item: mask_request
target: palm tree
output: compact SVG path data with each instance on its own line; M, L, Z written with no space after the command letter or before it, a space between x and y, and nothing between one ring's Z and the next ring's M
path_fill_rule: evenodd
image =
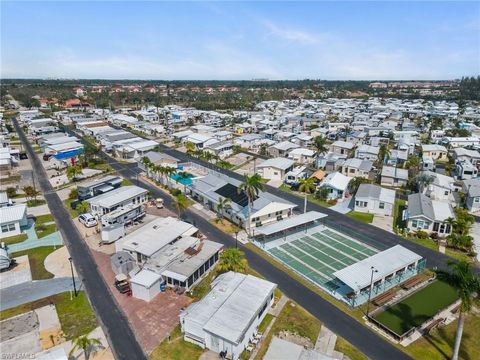
M443 271L439 272L438 277L448 283L457 290L461 303L453 353L451 359L453 360L457 360L459 353L462 337L465 319L464 315L471 311L473 299L478 296L480 289L480 279L474 274L470 263L464 260L456 262L449 262L450 271L448 272Z
M378 158L380 163L384 163L386 157L387 159L389 158L391 154L389 149L387 145L385 144L381 144L379 148Z
M421 193L425 190L425 188L429 186L434 181L434 177L425 173L420 173L422 174L417 175L415 179Z
M78 350L83 350L85 357L86 360L88 360L90 356L90 354L96 350L95 348L99 346L103 346L100 340L96 338L90 338L87 336L80 336L73 340L73 346L69 353L69 357L72 357L74 353Z
M361 184L367 183L370 181L366 179L361 177L354 177L349 183L349 187L352 193L356 193L356 192Z
M149 176L149 169L151 168L152 164L151 160L146 156L144 156L141 160L141 161L145 168L147 172L147 176Z
M230 207L231 205L231 199L229 198L220 198L217 204L217 212L222 223L223 223L223 218L224 218L223 214L224 210Z
M315 179L312 177L305 179L300 179L300 182L299 191L304 193L305 195L304 208L304 213L306 213L307 209L307 200L308 194L311 194L316 190Z
M181 181L183 181L184 188L184 192L186 195L186 185L185 180L190 178L190 174L189 173L185 171L180 171L182 172L178 172L178 177L176 181L178 184Z
M254 200L258 194L258 192L264 188L261 180L263 180L259 174L255 174L251 175L245 174L244 179L240 186L238 188L238 193L244 191L248 199L248 231L249 237L251 234L251 209L253 205Z
M178 215L178 216L181 220L183 212L188 208L188 202L186 197L184 194L180 194L176 196L174 202L174 207L176 208Z
M228 272L229 271L233 271L242 273L246 273L248 267L248 263L244 256L244 252L236 248L230 248L224 250L220 255L220 256L217 268L220 273Z
M185 146L187 154L189 154L193 153L196 149L196 148L195 144L189 141L188 140L185 144Z
M66 173L68 179L74 179L78 176L82 174L82 170L80 166L78 165L72 165L67 168Z
M165 166L164 173L167 180L167 182L176 171L175 168L174 168L170 166Z
M317 156L323 153L328 151L327 143L326 142L326 138L323 136L318 136L314 138L314 144L313 144L315 148Z

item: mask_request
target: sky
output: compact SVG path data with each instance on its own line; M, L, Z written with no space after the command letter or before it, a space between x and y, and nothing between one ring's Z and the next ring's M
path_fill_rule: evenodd
M168 80L247 80L257 78L280 79L369 80L429 80L452 79L480 74L480 2L415 1L354 1L266 2L228 1L224 2L100 1L93 2L81 1L1 1L0 76L4 78L58 78Z

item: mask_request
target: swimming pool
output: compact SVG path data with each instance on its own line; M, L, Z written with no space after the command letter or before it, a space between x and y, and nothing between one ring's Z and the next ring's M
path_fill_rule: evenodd
M193 176L189 174L189 176L185 178L178 174L173 174L171 177L172 180L179 183L183 185L188 185L192 184L192 178Z

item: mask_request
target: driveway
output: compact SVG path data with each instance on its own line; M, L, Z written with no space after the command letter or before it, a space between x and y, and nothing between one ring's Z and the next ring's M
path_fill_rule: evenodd
M63 292L71 290L73 291L73 286L72 279L68 277L64 277L60 278L56 278L44 280L38 280L24 283L8 287L0 290L0 311L1 311L50 296Z

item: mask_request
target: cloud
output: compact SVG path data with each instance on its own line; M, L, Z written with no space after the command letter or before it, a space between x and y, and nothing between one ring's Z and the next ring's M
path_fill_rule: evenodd
M323 34L317 34L309 32L308 31L280 26L270 20L264 19L259 21L269 30L269 34L278 38L292 42L295 42L304 45L310 45L315 44L320 42L323 37Z

